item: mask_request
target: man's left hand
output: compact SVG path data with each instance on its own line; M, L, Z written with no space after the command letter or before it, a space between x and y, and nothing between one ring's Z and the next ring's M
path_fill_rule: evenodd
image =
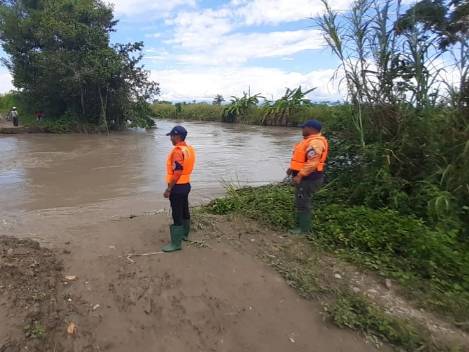
M165 190L164 194L164 198L169 198L170 196L171 191L167 189L168 190Z
M299 174L293 178L293 182L298 185L299 184L300 184L302 180L302 176Z

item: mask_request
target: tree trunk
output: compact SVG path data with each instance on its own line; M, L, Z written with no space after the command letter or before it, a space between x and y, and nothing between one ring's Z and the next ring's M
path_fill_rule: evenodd
M82 116L84 117L86 116L85 103L84 94L84 90L83 86L80 85L80 98L81 104Z
M107 121L107 115L106 111L107 105L107 101L108 91L106 86L106 95L104 98L102 92L101 87L98 87L98 92L100 100L101 105L100 118L101 121L100 122L102 125L103 123L106 128L107 133L109 136L109 129Z

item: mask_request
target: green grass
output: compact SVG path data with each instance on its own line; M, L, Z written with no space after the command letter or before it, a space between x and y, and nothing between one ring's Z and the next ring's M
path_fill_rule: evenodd
M456 323L461 323L469 320L469 249L466 243L460 242L455 232L450 232L429 227L421 220L411 216L404 216L395 211L387 209L373 209L362 206L350 206L343 204L334 204L334 195L332 191L324 189L316 195L313 220L314 226L314 243L348 260L363 266L384 276L396 279L403 285L407 294L418 304L448 317ZM259 188L229 189L227 197L215 200L206 207L209 212L217 214L239 213L278 229L285 230L294 226L293 188L289 186L265 186Z
M380 340L388 343L410 352L417 351L444 351L449 349L437 346L433 343L427 330L413 322L395 318L384 312L381 309L369 302L363 297L355 294L347 293L340 293L337 298L333 303L326 306L326 310L333 323L342 328L348 328L359 331L369 337L376 337Z
M25 333L27 337L29 337L39 339L44 339L46 336L46 330L40 322L36 321L34 321L29 325L25 327Z

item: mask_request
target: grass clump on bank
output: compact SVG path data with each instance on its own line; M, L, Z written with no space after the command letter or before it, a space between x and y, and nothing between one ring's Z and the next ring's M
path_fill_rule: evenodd
M345 293L341 293L335 302L327 306L328 317L338 326L344 328L348 328L362 332L367 336L373 336L391 344L403 348L407 351L442 351L434 345L424 328L413 323L395 318L385 313L362 297L355 294Z
M59 118L53 119L49 118L45 118L40 121L37 121L36 118L30 115L24 115L20 117L20 126L42 129L44 132L61 134L66 133L93 133L106 132L106 128L104 126L100 126L83 121L75 117L69 116L63 116Z
M414 217L400 214L396 211L387 209L373 209L363 206L346 205L334 203L332 190L325 188L316 195L314 216L314 242L319 245L384 276L395 278L407 288L407 292L415 301L451 318L457 323L466 321L469 317L469 252L467 244L460 241L456 233L429 227L421 220ZM266 186L258 188L230 189L227 197L213 201L206 208L211 212L217 214L239 213L260 221L276 228L286 230L294 225L293 187L283 186Z

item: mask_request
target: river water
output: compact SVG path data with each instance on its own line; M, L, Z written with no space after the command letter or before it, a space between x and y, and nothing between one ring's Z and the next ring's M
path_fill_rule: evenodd
M0 136L0 213L14 213L66 207L77 207L131 197L149 202L153 199L163 205L162 193L165 188L165 160L172 146L166 134L176 123L171 121L158 121L158 129L148 130L139 129L113 134L109 136L77 134L65 135L40 134ZM258 185L282 180L289 161L293 144L300 138L301 133L298 129L275 128L214 123L187 122L182 124L189 130L188 143L195 147L198 155L197 164L193 176L193 191L191 195L193 201L202 202L222 193L226 184L247 185Z

